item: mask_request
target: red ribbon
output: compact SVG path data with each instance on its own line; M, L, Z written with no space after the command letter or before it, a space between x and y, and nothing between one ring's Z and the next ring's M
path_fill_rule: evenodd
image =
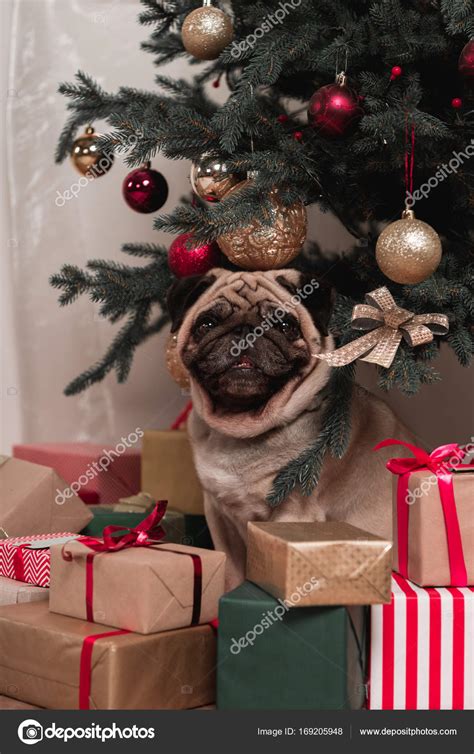
M19 545L15 547L13 556L13 560L14 578L19 581L25 582L25 572L24 567L25 567L23 551L28 548L26 545Z
M77 540L92 550L86 557L86 619L90 622L94 622L93 615L93 598L94 580L93 563L96 556L101 553L111 553L134 547L151 547L159 544L165 536L165 532L160 523L166 511L168 501L159 501L152 512L139 524L133 528L111 525L104 528L102 538L82 537ZM190 625L199 625L202 600L202 561L199 555L192 553L167 549L166 551L192 558L194 579L193 586L193 607ZM73 559L73 555L65 550L67 543L62 547L62 557L69 562ZM118 531L122 533L117 536Z
M118 630L87 636L84 640L82 646L80 661L79 692L79 710L90 710L90 700L92 673L92 654L94 645L97 640L104 638L131 633L126 630Z
M445 524L450 570L451 586L463 587L467 585L467 573L453 487L452 472L448 462L454 456L461 460L465 454L464 450L454 443L440 446L429 454L421 448L405 442L390 438L378 444L373 450L395 445L401 445L412 451L415 457L389 459L386 465L391 472L399 476L397 494L398 570L405 578L409 578L408 570L409 505L407 500L410 474L414 471L427 469L436 475Z

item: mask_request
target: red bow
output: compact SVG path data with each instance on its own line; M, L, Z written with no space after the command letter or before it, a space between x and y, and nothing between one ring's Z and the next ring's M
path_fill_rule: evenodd
M139 524L133 528L110 525L104 528L102 538L80 537L78 541L96 552L113 552L132 547L146 547L161 541L165 536L165 532L160 523L167 509L167 501L159 501L152 512ZM62 548L62 557L68 561L72 560L72 555L65 550L67 543ZM120 536L114 536L118 532L123 532Z
M415 457L397 458L390 459L387 463L387 468L393 473L398 475L424 468L427 468L435 474L439 474L446 470L446 462L454 455L459 461L465 456L465 452L458 444L453 443L440 446L434 450L429 454L421 448L406 442L394 439L388 439L375 446L374 450L395 445L401 445L412 451Z

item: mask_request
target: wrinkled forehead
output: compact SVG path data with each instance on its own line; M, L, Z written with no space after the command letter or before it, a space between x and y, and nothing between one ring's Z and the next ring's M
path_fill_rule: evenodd
M264 316L270 312L284 306L285 302L282 297L277 296L266 287L262 285L254 278L247 277L247 279L238 278L233 280L216 292L214 296L209 296L209 300L205 302L205 310L214 312L220 319L225 319L237 313L249 313Z

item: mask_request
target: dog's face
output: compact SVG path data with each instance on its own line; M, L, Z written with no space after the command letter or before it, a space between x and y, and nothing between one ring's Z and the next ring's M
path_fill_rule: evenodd
M290 298L298 299L311 314L317 339L326 336L331 307L331 291L309 275L307 279L292 270L285 273L225 273L225 284L216 284L216 275L187 278L177 282L169 292L168 303L175 332L184 323L188 329L180 350L183 363L220 414L239 414L260 409L307 368L312 356L308 342L302 331L302 308L298 305L290 305Z

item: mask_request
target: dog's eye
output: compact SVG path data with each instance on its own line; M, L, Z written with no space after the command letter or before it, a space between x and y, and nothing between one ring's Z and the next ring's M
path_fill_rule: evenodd
M215 327L218 323L217 319L212 315L203 315L199 317L193 329L194 335L198 337L202 337L208 333L211 329Z
M299 326L296 320L292 317L285 317L278 322L277 327L287 338L291 340L295 340L300 337L301 333Z

